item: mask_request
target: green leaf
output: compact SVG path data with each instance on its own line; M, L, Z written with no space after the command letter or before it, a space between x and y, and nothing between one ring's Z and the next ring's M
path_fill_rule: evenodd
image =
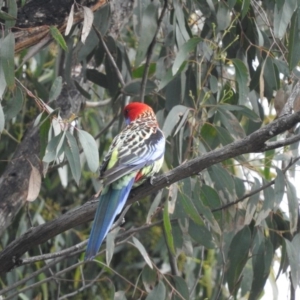
M297 230L298 216L298 212L299 208L297 195L296 190L294 186L291 182L287 180L286 182L287 192L288 203L290 219L290 227L291 233L295 232Z
M211 178L211 179L214 183L215 188L219 191L223 191L224 195L225 196L230 197L231 200L234 194L235 196L235 186L234 181L231 174L224 168L219 164L211 166L207 169Z
M3 131L5 123L5 117L3 111L3 109L0 102L0 133Z
M92 135L85 131L77 129L79 140L84 152L89 168L92 172L96 172L98 170L99 164L99 155L98 146L95 140Z
M182 105L177 105L173 107L169 113L164 123L163 130L164 134L166 138L169 136L170 136L176 125L180 120L181 118L185 120L188 117L187 112L191 109L187 107ZM180 128L179 125L176 131L177 132ZM181 125L182 126L183 125L181 121L180 123Z
M198 44L201 40L201 38L195 38L197 37L193 38L192 38L189 40L183 45L182 46L177 54L174 62L172 68L172 75L175 75L179 70L184 61L186 60L190 52L193 51Z
M161 280L160 280L156 286L154 288L148 295L145 300L165 300L166 298L166 290L165 286Z
M216 131L217 131L217 136L216 140L219 140L222 144L224 146L233 142L234 142L234 139L226 128L218 126L214 126ZM211 148L209 150L213 149L215 148Z
M217 31L224 31L230 25L231 19L230 11L228 7L228 5L226 5L221 2L220 2L218 6L217 15L216 13L217 25Z
M215 198L219 199L217 192L212 188L206 185L203 185L200 191L200 198L194 198L194 202L200 214L204 216L208 223L213 229L215 232L221 235L221 230L212 212L211 211L210 207L207 206L203 203L207 203L211 202L208 200Z
M6 89L7 83L6 85L5 74L3 67L2 69L1 59L0 57L0 100L1 100L4 93Z
M186 67L186 62L184 62L181 66L177 73L177 74L173 75L172 70L173 69L169 69L164 76L161 81L159 85L158 90L160 90L162 89L169 84L172 80L176 78L176 75L182 72Z
M11 88L13 87L15 83L14 74L14 56L15 40L14 35L11 31L4 39L0 39L0 70L2 67L5 76L5 80L7 84L8 87Z
M237 105L225 104L221 104L221 105L217 107L219 107L224 110L233 111L238 111L244 115L244 116L249 118L251 120L255 122L260 122L261 120L261 118L253 111L247 107L243 105Z
M291 275L293 286L296 289L299 284L300 280L300 260L299 256L300 242L300 235L298 232L298 234L294 236L292 242L286 239L285 240L286 247L289 263L291 270Z
M0 19L2 19L6 21L12 21L16 20L16 17L14 17L11 15L1 10L0 11Z
M5 21L5 26L6 30L8 30L14 26L15 26L16 21L17 17L18 7L16 1L17 0L12 0L7 2L8 6L8 14L6 15L13 17L13 20L9 19ZM1 9L1 5L0 7Z
M42 160L47 163L49 163L55 160L59 155L58 155L63 144L65 137L65 132L61 132L61 133L51 139L46 148L45 153L45 154Z
M53 26L50 26L50 33L55 40L65 52L66 51L68 50L68 47L63 36L60 32L57 27Z
M232 59L235 69L235 77L237 84L238 88L239 102L240 105L247 104L248 100L249 89L248 86L248 80L249 76L247 67L245 65L241 60L237 59Z
M278 4L276 0L274 15L274 23L273 21L274 27L274 34L276 38L282 39L284 36L286 32L287 27L291 20L293 14L297 6L297 1L291 0L286 0L281 8L278 7Z
M152 223L151 222L151 219L153 215L156 211L160 203L162 198L163 190L161 189L157 194L155 197L155 198L152 202L149 210L147 215L146 222L148 224Z
M132 73L133 78L142 78L144 73L145 68L145 64L144 64L139 67L133 70ZM150 63L148 73L148 77L154 75L154 74L156 70L156 63Z
M291 22L288 39L288 58L289 70L292 71L298 64L300 60L300 50L299 52L300 46L299 30L298 27L300 9L298 8L294 13Z
M120 230L120 227L116 227L116 228L112 230L107 234L106 241L106 261L107 265L109 265L113 256L115 247L115 239L118 234Z
M145 261L152 270L153 268L152 263L150 258L145 248L141 242L136 238L134 237L132 237L133 241L134 244L139 251L143 257Z
M58 76L53 83L50 90L49 95L49 102L53 100L56 100L59 95L60 95L62 88L62 77L60 76Z
M263 190L264 198L264 199L261 211L259 213L256 219L256 225L260 224L261 222L267 218L270 212L274 207L275 201L275 200L274 190L272 186L268 187ZM265 182L264 182L265 184L267 183Z
M126 84L123 88L123 92L128 95L133 96L139 96L141 91L141 79L135 79ZM145 87L145 95L148 95L154 92L154 91L157 87L157 86L154 81L148 80L147 81Z
M156 270L152 269L147 265L146 264L142 272L142 280L145 288L147 292L150 292L154 287L157 280L157 275Z
M7 121L12 119L12 118L16 117L22 108L23 102L23 96L22 89L18 87L16 87L16 88L13 92L13 97L9 100L7 102L7 106L6 104L3 108L5 116Z
M163 219L165 234L168 247L171 253L174 255L176 254L174 244L173 236L172 232L172 228L169 216L168 205L168 200L169 202L168 198L165 202L163 215Z
M283 197L285 190L285 177L283 173L280 169L276 168L277 176L275 179L275 189L275 202L276 206L279 206L283 198Z
M135 63L135 67L138 67L144 59L147 53L148 49L148 48L154 37L155 33L157 29L157 16L158 6L156 2L151 2L146 8L142 17L141 33L137 49L137 51Z
M203 125L201 128L201 136L203 140L202 142L203 142L207 150L215 149L220 143L218 136L218 133L215 126L214 125L207 122L208 123L203 124Z
M238 286L240 282L242 272L245 265L248 259L249 252L251 244L251 232L248 226L246 226L236 234L233 239L230 245L228 253L228 262L226 274L226 279L228 284L229 290L232 294L236 294L238 290Z
M249 300L257 300L264 289L265 283L267 279L270 272L270 269L274 253L273 247L271 242L269 238L264 238L260 243L256 249L253 249L252 264L253 262L253 279L250 293Z
M251 222L255 212L260 198L260 194L258 193L254 193L249 199L247 203L247 206L245 219L244 223L245 225L249 225ZM261 184L258 179L255 179L255 182L252 187L251 192L253 192L257 190L257 189L261 187Z
M192 239L196 242L208 249L213 249L215 248L215 244L214 244L212 235L210 231L203 225L196 224L196 223L191 220L189 220L189 223L188 232Z
M78 146L75 138L71 133L67 131L66 133L66 137L67 139L64 144L64 150L69 163L72 174L74 179L78 186L81 175L80 159Z
M244 130L235 115L230 112L231 111L225 110L221 107L223 106L218 106L217 109L219 113L221 121L223 125L235 138L240 139L245 137L245 133Z
M107 79L108 81L107 75L104 74L94 69L87 69L86 71L87 79L92 82L102 87L107 89L108 88L108 84ZM90 98L90 95L89 96Z
M243 0L242 7L241 19L245 19L244 18L246 15L249 9L250 5L250 0Z
M203 221L197 210L197 209L192 201L189 196L185 195L186 194L181 193L181 200L184 210L188 215L196 224L203 225Z
M181 277L177 276L173 276L173 280L175 281L175 287L177 291L181 296L181 297L174 293L174 300L181 300L183 299L188 300L190 299L189 295L189 291L186 280L185 280Z
M86 98L90 100L91 99L91 95L84 89L83 89L79 83L75 80L73 81L76 87L81 94Z

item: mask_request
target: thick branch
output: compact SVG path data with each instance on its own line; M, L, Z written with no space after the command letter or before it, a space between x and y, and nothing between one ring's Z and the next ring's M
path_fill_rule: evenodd
M167 186L175 182L190 176L197 174L206 168L211 166L224 160L248 153L259 152L265 148L265 142L271 138L283 132L296 125L300 120L300 111L291 115L282 117L267 125L241 140L239 140L224 147L207 153L188 162L156 178L153 183L154 185L147 183L131 192L128 203L132 203L151 193ZM22 255L30 249L40 244L69 229L92 220L94 216L95 210L97 205L97 201L89 201L82 206L77 208L54 220L31 229L19 238L6 247L0 254L0 274L5 273L17 265Z

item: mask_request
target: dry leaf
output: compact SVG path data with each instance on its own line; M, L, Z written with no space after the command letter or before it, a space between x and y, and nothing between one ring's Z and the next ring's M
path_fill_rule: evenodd
M83 28L82 30L81 39L82 43L85 43L85 41L91 30L94 18L94 15L91 9L85 6L83 6L84 14Z
M286 102L287 98L283 89L279 89L276 94L275 98L274 99L274 109L275 107L277 117L279 116Z
M31 169L32 168L29 180L28 193L26 201L32 202L33 201L38 197L40 191L41 185L41 175L38 169L31 165Z
M73 24L74 18L74 3L71 7L71 8L68 18L67 25L65 31L65 35L67 36L69 34Z
M293 104L294 112L296 112L300 111L300 95L296 95L298 96L296 97Z

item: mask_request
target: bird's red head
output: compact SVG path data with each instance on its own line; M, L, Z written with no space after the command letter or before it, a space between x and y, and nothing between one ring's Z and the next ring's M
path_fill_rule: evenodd
M127 124L128 124L132 121L136 120L140 115L146 112L152 113L154 116L154 113L151 107L143 103L139 102L133 102L124 107L124 111L123 111L126 123Z

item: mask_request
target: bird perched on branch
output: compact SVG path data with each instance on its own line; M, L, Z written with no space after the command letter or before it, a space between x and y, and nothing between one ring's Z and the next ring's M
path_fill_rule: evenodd
M134 102L129 104L125 107L123 112L125 117L126 127L114 138L107 154L100 168L100 178L103 178L103 189L99 197L99 201L86 251L85 260L92 260L98 252L101 245L112 225L115 218L123 209L131 189L142 184L146 179L151 177L160 170L164 159L165 143L165 138L157 123L156 117L151 107L143 103Z

